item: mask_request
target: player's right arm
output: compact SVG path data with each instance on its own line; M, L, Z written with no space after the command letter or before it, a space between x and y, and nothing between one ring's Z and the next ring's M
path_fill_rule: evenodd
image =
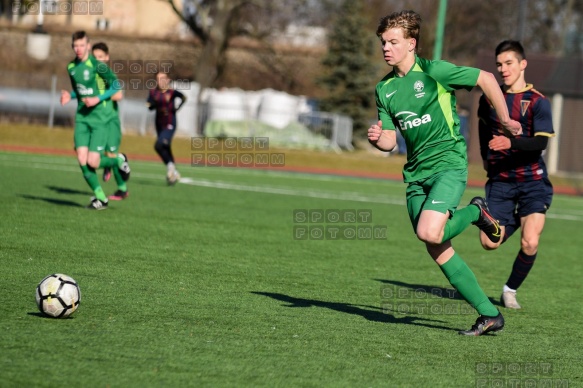
M146 104L149 110L155 110L157 105L155 100L154 95L152 90L150 90Z
M379 150L389 152L393 150L396 146L396 130L382 130L382 122L380 119L377 124L373 124L368 130L368 141Z
M478 127L479 140L480 148L480 152L483 163L484 170L488 171L488 161L487 163L489 148L488 144L493 137L492 134L492 130L489 125L488 122L490 108L490 104L484 95L482 95L479 101L478 110L478 120L479 118Z
M71 101L71 95L68 91L64 90L61 90L61 93L60 102L62 106L66 105L67 103Z
M371 125L368 130L367 135L369 143L381 151L390 152L397 146L396 135L396 129L392 124L389 113L379 97L379 84L375 91L375 97L378 114L378 123ZM383 129L383 120L389 124L387 129Z

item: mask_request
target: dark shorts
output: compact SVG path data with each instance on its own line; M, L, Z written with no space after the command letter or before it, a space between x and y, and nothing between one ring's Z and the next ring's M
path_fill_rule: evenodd
M540 180L527 182L512 182L488 181L485 187L486 197L490 211L494 218L498 219L501 225L507 226L517 222L516 217L521 218L536 213L545 213L550 208L553 195L553 188L551 183L546 177Z
M158 125L156 129L157 131L157 142L164 144L170 144L175 133L176 127L177 126L171 124L162 127L158 127Z

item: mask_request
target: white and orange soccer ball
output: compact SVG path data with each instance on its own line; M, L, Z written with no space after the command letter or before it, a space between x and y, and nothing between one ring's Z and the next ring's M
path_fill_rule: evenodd
M69 276L62 274L53 274L45 277L37 286L35 295L38 308L45 315L56 318L64 318L69 316L78 309L81 299L81 294L80 289L76 281Z

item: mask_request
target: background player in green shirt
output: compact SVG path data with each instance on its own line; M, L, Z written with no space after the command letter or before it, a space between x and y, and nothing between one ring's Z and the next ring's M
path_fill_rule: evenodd
M108 101L117 91L118 82L116 76L108 66L96 60L90 53L89 39L84 31L77 31L72 36L72 45L76 58L68 64L67 68L73 89L75 91L78 103L75 121L74 142L77 156L84 178L95 194L87 208L94 210L102 210L107 208L108 201L96 175L96 169L106 167L116 167L121 168L126 161L123 157L113 158L101 155L105 150L108 133L107 124L111 115L106 106ZM69 92L61 91L61 104L64 105L70 101L71 97ZM103 79L107 87L106 91L100 91L98 83L99 76Z
M119 120L118 102L124 98L121 89L111 97L111 104L106 105L110 111L111 115L109 128L110 132L107 139L105 155L109 157L117 157L122 136L120 118ZM107 182L110 179L111 171L113 172L118 189L114 194L107 197L111 200L122 200L128 197L129 193L125 182L129 177L129 167L126 162L124 166L127 170L127 177L125 180L121 170L117 168L112 169L107 167L104 170L104 175L103 179ZM92 47L92 54L97 60L104 63L108 63L110 59L109 54L109 49L106 43L102 42L96 42ZM102 79L100 84L103 84L102 90L105 90L105 84ZM125 154L121 154L124 158L127 161Z
M454 250L450 240L472 224L477 225L492 241L500 241L500 228L497 221L490 216L484 199L479 197L472 199L471 205L456 211L467 183L467 154L465 141L460 132L460 122L456 110L455 90L462 89L470 90L476 85L480 87L492 102L503 126L508 133L519 134L521 130L520 124L510 119L504 98L493 74L469 67L459 67L445 61L431 61L417 56L419 40L421 17L413 11L400 11L382 18L377 29L386 63L394 69L376 85L376 99L379 122L368 129L368 141L380 150L391 151L396 145L396 129L401 132L407 144L407 161L403 170L404 180L407 184L407 207L414 230L418 238L425 243L428 252L451 284L479 313L477 321L470 329L458 332L464 335L481 335L487 332L501 330L505 320L480 287L474 274L464 261Z

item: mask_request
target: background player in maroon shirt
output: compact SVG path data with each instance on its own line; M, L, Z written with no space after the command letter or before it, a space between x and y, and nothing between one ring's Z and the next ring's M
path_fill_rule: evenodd
M174 89L170 88L170 79L166 73L158 72L156 75L157 87L150 90L147 102L148 109L156 111L155 123L157 135L157 139L154 148L164 163L167 167L167 181L169 185L173 185L180 179L180 175L176 169L171 148L171 144L176 128L176 113L183 105L186 101L186 97L180 92ZM177 105L176 99L180 100Z
M480 232L481 245L486 249L495 249L521 227L521 248L517 255L510 275L502 291L501 302L505 307L517 309L521 308L516 299L516 292L532 268L537 255L539 240L545 224L545 214L551 204L553 193L552 185L548 179L546 166L542 156L543 151L547 146L548 138L554 136L552 121L551 106L548 100L530 84L525 82L525 71L527 63L523 47L518 41L506 41L500 42L495 51L497 69L503 80L502 88L511 118L521 123L523 129L522 134L514 137L505 136L494 110L486 97L482 95L478 111L481 154L488 177L486 185L486 198L491 214L500 222L503 238L497 243L491 242L484 233Z

